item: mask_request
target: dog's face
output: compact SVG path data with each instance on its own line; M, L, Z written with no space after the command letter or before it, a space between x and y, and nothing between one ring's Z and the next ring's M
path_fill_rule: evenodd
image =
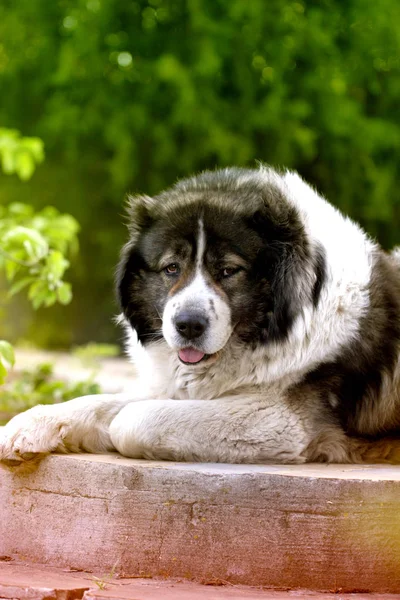
M195 364L215 358L233 335L244 344L268 343L286 337L300 308L299 280L303 266L309 259L308 242L296 211L275 187L261 185L254 171L244 171L253 176L253 180L239 184L243 171L227 170L203 175L183 182L153 199L142 197L131 199L131 239L123 250L117 281L122 310L144 345L163 337L184 363Z
M168 291L163 303L163 321L162 330L164 337L171 348L177 350L180 360L187 363L197 363L216 354L227 342L239 317L238 312L242 304L240 290L243 286L245 270L249 265L242 252L224 247L223 239L216 240L212 247L207 248L207 235L204 220L204 214L198 217L197 228L193 227L192 243L187 239L180 239L175 249L167 249L161 260L162 270Z

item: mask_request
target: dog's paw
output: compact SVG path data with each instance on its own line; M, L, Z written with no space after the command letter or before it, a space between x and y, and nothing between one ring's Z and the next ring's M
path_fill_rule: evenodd
M22 464L36 462L52 451L65 451L64 442L68 432L68 426L56 411L57 406L37 406L13 418L4 428L0 429L0 464L10 467L16 467Z

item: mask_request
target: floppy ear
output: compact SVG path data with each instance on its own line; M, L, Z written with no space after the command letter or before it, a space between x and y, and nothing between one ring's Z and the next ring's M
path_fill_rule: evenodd
M283 244L280 248L275 248L272 253L269 249L264 255L265 263L259 270L267 274L268 290L265 298L264 321L261 326L261 338L265 341L276 341L284 339L289 333L296 317L301 309L301 299L299 293L299 283L298 279L302 275L295 254Z
M117 267L115 280L117 297L123 313L137 333L141 341L149 334L154 332L153 314L149 316L145 301L146 292L144 284L144 277L148 270L148 266L140 248L140 238L148 231L155 220L150 211L153 200L146 196L128 197L128 210L130 238L128 242L122 249L119 263Z
M304 279L307 275L307 267L310 260L310 246L305 232L295 208L289 207L283 198L283 205L275 206L265 206L253 215L253 226L264 242L264 246L257 258L256 265L257 277L260 282L264 282L262 293L263 311L263 321L260 325L260 336L262 341L283 340L289 333L295 319L307 298L304 292Z
M116 290L121 309L126 317L130 320L132 310L132 295L131 290L136 281L140 281L142 278L141 272L146 268L145 260L135 248L135 246L132 242L128 242L122 249L120 259L116 271L116 276L115 280L116 284Z
M154 219L151 213L151 211L155 204L154 199L146 195L138 195L136 196L128 195L127 200L127 211L128 221L127 225L132 237L144 230L149 229Z

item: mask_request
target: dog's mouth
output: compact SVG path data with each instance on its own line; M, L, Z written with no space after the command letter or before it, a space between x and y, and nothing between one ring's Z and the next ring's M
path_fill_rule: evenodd
M185 364L197 364L211 357L213 355L206 354L192 347L188 347L179 350L178 355L181 362Z

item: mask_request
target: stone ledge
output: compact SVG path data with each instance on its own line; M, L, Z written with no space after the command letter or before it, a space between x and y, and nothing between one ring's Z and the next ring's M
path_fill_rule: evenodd
M258 589L238 585L214 586L203 586L199 584L177 580L125 579L98 575L96 584L96 577L90 573L73 573L54 568L22 565L24 564L5 564L0 562L0 598L7 600L104 600L168 600L400 600L400 596L392 594L335 594L304 591L288 592Z
M85 577L80 574L68 574L58 571L47 569L27 566L20 564L16 565L8 563L0 563L0 599L36 600L78 600L82 599L86 591L90 590L94 584L89 577Z
M399 593L400 586L400 469L392 466L315 465L297 466L226 465L155 462L126 459L118 455L83 455L53 455L45 459L36 471L30 474L0 470L0 554L17 560L96 572L108 572L115 566L118 573L125 577L179 577L203 583L243 584L273 588L352 592Z

